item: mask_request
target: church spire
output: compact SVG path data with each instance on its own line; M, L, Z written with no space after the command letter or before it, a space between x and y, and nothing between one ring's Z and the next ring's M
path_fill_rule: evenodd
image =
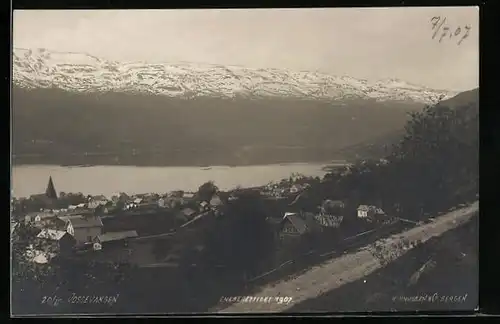
M50 175L46 191L46 196L52 199L57 199L57 194L51 177Z

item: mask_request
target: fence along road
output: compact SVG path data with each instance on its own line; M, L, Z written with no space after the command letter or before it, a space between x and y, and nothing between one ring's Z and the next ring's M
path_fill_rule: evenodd
M315 298L327 292L343 285L363 278L383 266L378 258L374 255L375 251L371 244L355 252L332 259L292 279L265 286L258 292L251 296L256 297L272 297L272 302L266 303L257 303L239 302L217 311L221 313L234 313L257 312L263 313L272 312L283 312L299 303L309 299ZM388 251L394 250L391 246L405 241L414 242L418 241L422 243L432 238L440 235L465 223L478 213L480 202L476 202L467 207L453 211L438 217L432 222L389 237L384 239L378 240L375 244ZM395 251L392 261L403 255L414 246L409 246L408 248ZM292 297L292 301L288 303L274 303L274 297L284 297Z

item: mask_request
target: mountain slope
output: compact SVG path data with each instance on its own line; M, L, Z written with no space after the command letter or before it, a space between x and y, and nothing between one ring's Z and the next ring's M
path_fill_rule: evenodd
M376 158L385 157L389 152L393 144L398 143L403 138L405 131L403 127L393 131L390 131L382 135L354 145L343 148L338 153L346 159L351 160L366 158ZM451 98L439 102L439 105L449 107L455 109L467 109L467 107L472 106L472 111L477 110L479 106L479 88L478 88L462 92Z
M44 50L13 49L13 147L14 163L173 165L235 165L321 161L344 158L341 148L378 138L403 127L410 112L420 110L426 102L433 102L439 97L448 97L454 93L415 86L399 80L387 80L371 84L366 81L311 72L295 72L273 69L257 69L202 64L136 63L113 62L82 53L63 53Z
M384 80L372 83L364 80L341 76L335 76L314 72L297 72L275 69L254 69L236 66L185 63L173 64L169 63L121 62L108 61L85 53L54 52L43 49L36 50L15 48L13 52L13 85L24 88L54 88L82 92L127 92L155 94L186 98L204 96L228 98L241 97L251 98L282 97L317 99L332 101L342 99L371 99L379 101L413 101L421 103L434 102L442 97L449 97L456 94L450 91L428 89L395 79Z
M347 107L322 101L273 98L265 99L230 99L203 97L188 100L165 96L138 94L113 93L95 94L72 92L55 89L38 89L30 90L14 87L12 92L13 110L13 145L14 163L173 165L231 165L321 161L343 158L335 153L342 147L365 141L402 127L406 121L408 112L422 109L420 104L395 104L361 101L351 101Z
M478 106L479 104L479 88L478 88L462 92L452 97L447 99L440 102L441 105L452 107L450 108L455 108L459 106L463 106L470 105L470 104Z

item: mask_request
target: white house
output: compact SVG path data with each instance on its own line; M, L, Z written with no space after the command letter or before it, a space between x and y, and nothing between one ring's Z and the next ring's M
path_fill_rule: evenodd
M183 196L182 197L186 199L193 199L195 195L195 193L189 192L184 192Z
M209 205L206 201L202 201L200 204L200 211L204 211L208 210L209 206Z
M89 209L94 209L100 206L104 206L109 202L106 200L96 200L92 199L94 200L89 201L87 206L88 206Z
M26 215L25 217L25 221L26 223L31 222L40 223L46 220L50 220L50 219L55 217L55 214L52 212L34 212L36 213L31 213Z
M360 218L365 218L373 216L375 211L375 206L361 205L357 208L357 216Z
M214 207L217 207L222 205L222 201L218 195L214 195L210 201L210 205Z
M164 198L159 198L157 202L159 207L161 208L165 208L166 206L166 202Z
M299 185L293 184L295 185L292 185L290 189L290 193L297 193L302 190L302 187Z
M385 213L381 208L377 208L376 206L368 205L360 205L357 210L358 216L359 218L363 218L372 217L378 215L382 216L386 214Z
M379 161L379 162L381 165L385 165L389 164L389 161L387 159L381 158Z
M75 239L77 244L82 244L92 242L102 233L103 224L99 216L92 216L86 217L82 216L80 217L72 217L68 219L67 226L67 232L72 235Z

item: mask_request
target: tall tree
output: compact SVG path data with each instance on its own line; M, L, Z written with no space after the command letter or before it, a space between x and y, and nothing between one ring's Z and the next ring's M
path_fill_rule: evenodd
M214 183L213 181L209 181L200 186L198 190L198 196L200 200L204 201L208 201L218 192L218 188L217 187Z

